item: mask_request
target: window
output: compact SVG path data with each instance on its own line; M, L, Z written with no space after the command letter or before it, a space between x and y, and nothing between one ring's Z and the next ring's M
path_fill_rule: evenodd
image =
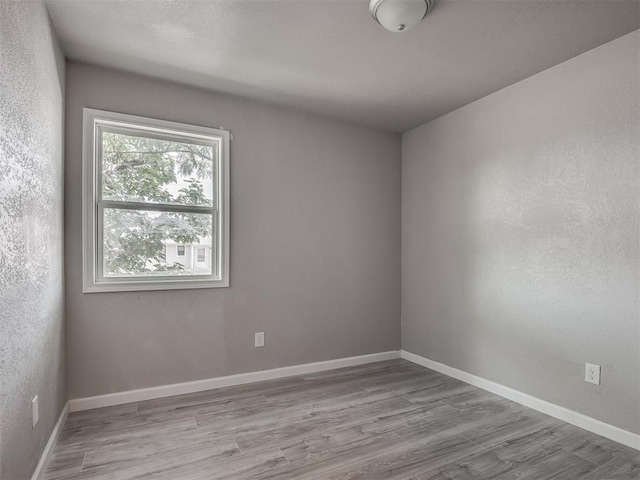
M228 286L229 233L229 135L227 131L89 109L84 109L84 292L223 287ZM197 263L206 263L195 268L192 256L185 257L185 243L197 249ZM210 250L210 261L206 261L206 250Z

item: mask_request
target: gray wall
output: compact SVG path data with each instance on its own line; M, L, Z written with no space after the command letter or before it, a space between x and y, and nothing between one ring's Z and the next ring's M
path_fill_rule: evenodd
M638 318L640 133L639 31L636 31L408 132L403 137L402 182L403 257L402 340L404 349L508 386L640 434L640 338ZM602 387L584 383L584 362L602 364Z
M30 478L66 400L64 367L63 282L63 195L62 191L63 157L64 60L57 46L45 7L39 2L0 2L0 478L10 480ZM40 421L34 430L31 424L31 398L37 394L40 398Z
M66 247L69 396L74 398L391 350L400 347L400 136L263 104L82 64L69 63L67 70ZM225 289L83 294L81 290L81 136L83 107L88 107L230 129L235 136L231 146L231 288ZM253 333L266 331L266 347L253 348Z

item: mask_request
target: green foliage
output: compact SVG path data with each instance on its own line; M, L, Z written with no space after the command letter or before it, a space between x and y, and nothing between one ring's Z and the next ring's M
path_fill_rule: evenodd
M180 188L176 201L181 204L192 205L209 205L211 204L210 200L206 199L203 186L199 181L193 178L186 179L188 186Z
M103 138L102 193L104 200L199 206L212 206L212 198L207 198L203 182L213 180L214 150L209 146L172 142L105 132ZM109 276L190 274L181 263L166 263L165 242L170 241L181 244L199 243L202 237L212 237L212 217L207 214L104 208L104 273Z

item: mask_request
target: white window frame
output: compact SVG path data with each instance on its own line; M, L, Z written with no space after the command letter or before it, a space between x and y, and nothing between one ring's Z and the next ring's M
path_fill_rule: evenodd
M229 153L230 133L225 130L180 123L100 110L85 108L83 112L83 293L102 292L187 289L229 287L229 196ZM101 191L100 175L101 169L101 127L132 128L139 131L145 131L154 136L174 141L180 138L216 141L219 147L216 181L216 201L213 207L194 207L132 202L117 202L119 206L156 210L187 211L194 213L213 213L214 235L212 239L212 275L198 275L179 277L144 277L114 278L101 276L102 248L101 215L100 210L106 202L99 198Z

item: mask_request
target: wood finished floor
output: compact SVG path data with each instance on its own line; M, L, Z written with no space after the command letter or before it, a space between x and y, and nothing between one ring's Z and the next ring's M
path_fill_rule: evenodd
M506 480L585 479L589 480L640 479L640 452L425 368L400 359L344 369L70 414L46 471L45 479L253 479L309 479Z

